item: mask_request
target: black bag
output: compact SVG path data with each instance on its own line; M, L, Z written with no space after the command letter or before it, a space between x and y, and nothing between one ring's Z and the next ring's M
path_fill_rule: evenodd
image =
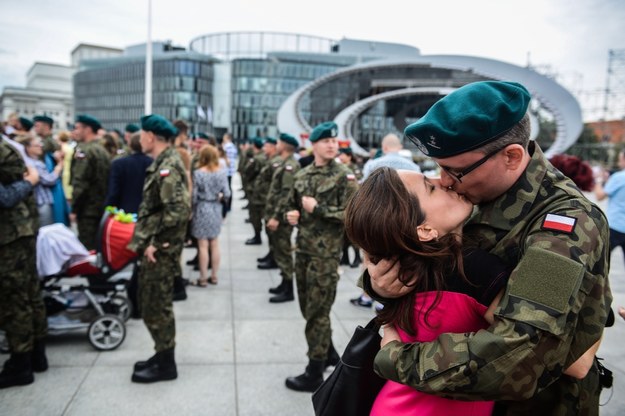
M332 373L313 394L312 401L316 416L352 416L369 415L373 404L376 397L386 381L378 376L373 369L374 358L380 348L381 337L379 333L379 326L373 318L364 328L360 326L357 327L342 356L340 361Z

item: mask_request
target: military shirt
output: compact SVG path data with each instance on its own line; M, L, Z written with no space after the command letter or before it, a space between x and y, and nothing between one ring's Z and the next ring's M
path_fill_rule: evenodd
M12 207L8 208L0 208L0 245L5 245L23 237L34 236L38 227L36 218L38 218L36 203L32 192L29 196L22 200ZM7 186L14 182L23 180L26 169L25 163L16 149L0 137L0 184Z
M247 164L245 168L244 174L246 178L248 189L247 194L248 200L253 204L254 198L256 184L256 180L259 174L267 160L267 159L263 152L259 150L253 157L248 159Z
M340 256L342 248L344 229L344 211L348 200L357 188L356 176L344 165L332 160L326 165L318 167L313 163L302 169L295 174L293 188L289 197L289 207L286 211L297 210L301 213L298 224L297 247L298 252L320 257L332 258ZM318 203L311 214L306 212L301 205L301 201L304 196L314 197Z
M287 224L284 215L288 208L289 196L293 186L295 174L300 170L300 165L291 154L286 160L280 160L279 165L275 168L267 196L267 202L265 206L265 217L268 219L274 218L278 220L282 223Z
M140 205L134 235L129 247L133 251L141 253L151 244L159 250L173 250L182 246L191 209L190 199L184 166L177 151L171 147L167 147L147 169L143 191L143 198Z
M599 208L584 197L575 184L550 165L539 148L531 144L532 158L524 174L506 194L480 207L465 227L465 235L509 264L516 264L503 297L495 313L495 322L488 330L461 334L442 334L435 342L404 344L394 341L382 348L375 360L375 369L382 377L408 385L420 391L447 397L470 400L507 400L507 413L512 414L596 414L598 409L585 408L584 400L595 392L583 392L582 382L561 373L600 338L609 312L612 299L608 279L609 264L608 229L607 220Z
M56 142L52 136L53 135L50 135L46 137L42 137L42 147L44 154L47 153L53 153L56 151L61 150L61 149L60 145Z
M363 172L361 168L355 163L354 164L353 162L348 165L349 169L353 172L356 177L357 181L361 181L363 177Z
M98 217L102 215L107 191L110 165L111 161L109 155L103 147L95 141L79 143L74 150L71 168L71 183L73 188L72 195L72 211L80 216L91 217Z
M277 155L269 159L265 158L261 169L258 175L254 181L254 191L250 201L255 205L260 205L265 206L267 201L267 197L272 181L273 174L282 164L282 159Z

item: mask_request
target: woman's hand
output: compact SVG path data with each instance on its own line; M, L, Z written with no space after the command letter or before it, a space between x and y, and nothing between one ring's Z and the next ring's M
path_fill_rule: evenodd
M395 341L401 341L399 334L395 328L391 325L385 325L383 328L383 337L380 344L381 348L383 347L390 342Z

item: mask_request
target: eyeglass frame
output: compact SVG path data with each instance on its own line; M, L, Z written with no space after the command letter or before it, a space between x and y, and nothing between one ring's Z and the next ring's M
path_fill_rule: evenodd
M520 143L510 143L498 149L496 149L486 155L466 168L457 173L452 172L449 167L442 166L438 164L440 168L444 170L448 175L455 179L458 183L462 183L462 178L479 167L491 158L511 144L522 144Z

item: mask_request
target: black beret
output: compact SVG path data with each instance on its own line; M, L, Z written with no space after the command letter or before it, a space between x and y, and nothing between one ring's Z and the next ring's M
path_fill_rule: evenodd
M102 127L99 121L95 118L94 117L87 114L84 114L76 116L76 122L80 122L80 123L90 127L94 131L92 132L96 132Z
M134 133L140 130L140 128L137 124L131 123L130 123L125 126L125 132L132 133Z
M33 126L33 122L30 120L24 117L19 117L19 121L22 127L27 131L31 130L31 129Z
M172 137L177 135L178 131L173 125L172 123L162 116L157 114L152 114L141 117L141 129L145 131L151 132L158 136L168 139Z
M281 133L278 139L286 143L295 147L298 147L299 145L299 141L294 137L290 135L285 133Z
M33 121L36 122L42 122L47 124L51 127L52 127L54 123L53 119L45 115L38 115L34 117L33 116Z
M499 138L517 124L526 114L531 97L526 88L519 83L502 81L483 81L468 84L454 91L435 103L422 118L405 128L404 133L425 155L438 158L446 158L476 149Z
M338 127L336 123L332 122L325 122L320 124L315 127L310 135L309 139L311 143L313 143L319 140L327 138L333 138L337 137L338 133Z

